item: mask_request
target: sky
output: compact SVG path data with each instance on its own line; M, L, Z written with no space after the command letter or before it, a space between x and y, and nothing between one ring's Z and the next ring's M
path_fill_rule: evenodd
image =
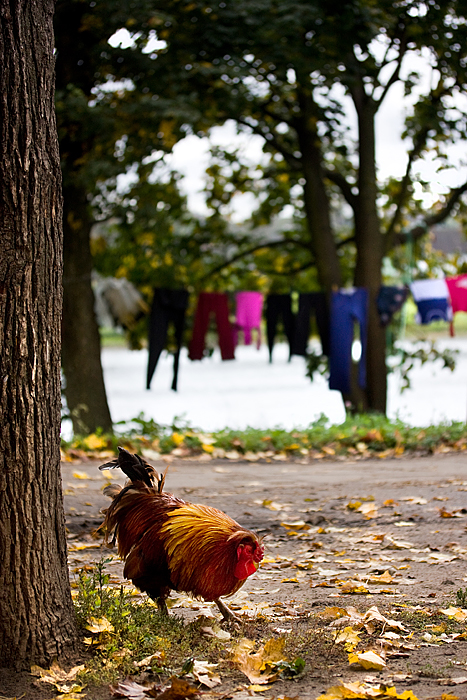
M376 117L376 158L379 176L382 182L390 177L402 177L405 171L407 160L406 146L401 138L406 114L420 91L424 90L437 79L437 73L430 68L428 54L420 57L409 52L404 59L401 72L402 77L417 70L421 77L420 88L407 97L403 93L403 86L399 82L392 86ZM230 148L241 148L251 162L256 163L262 159L262 137L238 133L234 122L230 121L222 126L212 129L209 139L190 135L175 145L172 155L167 158L167 162L184 176L181 185L182 191L187 195L190 209L195 213L204 215L208 213L202 192L205 170L209 162L209 149L214 145ZM434 202L437 194L446 192L448 187L456 186L467 180L467 167L462 165L462 161L467 162L467 146L464 142L449 149L449 155L456 167L451 171L438 171L438 162L428 160L416 167L424 179L430 181L435 197L416 189L415 194L429 206ZM231 220L237 223L248 217L254 207L254 197L248 194L238 194L234 198ZM345 107L352 136L356 137L356 114L350 99L342 93L337 96ZM109 43L126 48L132 44L131 34L123 28L113 36ZM162 47L166 44L154 38L147 46L148 53ZM373 42L375 55L381 54L386 50L383 43ZM458 104L467 110L467 97L458 97ZM392 70L391 64L385 68L388 75Z

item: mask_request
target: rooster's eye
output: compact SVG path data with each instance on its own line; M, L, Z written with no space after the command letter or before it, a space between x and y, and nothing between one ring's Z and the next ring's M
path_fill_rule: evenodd
M253 552L252 546L248 544L246 545L241 544L237 549L237 557L238 559L251 557Z

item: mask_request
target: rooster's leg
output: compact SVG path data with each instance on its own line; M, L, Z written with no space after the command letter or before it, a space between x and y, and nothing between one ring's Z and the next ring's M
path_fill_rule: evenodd
M242 622L227 606L224 602L217 598L214 602L215 602L219 609L225 621Z
M168 610L165 599L161 597L156 600L159 611L162 615L164 615L168 616Z

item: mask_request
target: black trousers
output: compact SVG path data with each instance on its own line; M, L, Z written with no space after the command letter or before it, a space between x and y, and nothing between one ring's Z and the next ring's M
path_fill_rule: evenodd
M177 391L179 360L185 322L185 317L189 295L186 290L173 290L165 288L155 288L149 326L149 354L147 374L147 389L149 389L152 378L162 351L165 348L169 323L172 322L174 326L176 349L174 356L174 370L172 386L172 390Z
M266 310L265 314L267 329L267 339L269 351L269 362L272 362L272 356L274 341L277 331L277 327L280 317L282 320L283 328L289 344L290 351L289 360L292 353L292 345L294 336L295 322L291 304L291 294L271 294L267 296L266 305Z
M314 313L322 347L322 353L329 357L330 349L330 315L326 296L324 292L314 292L312 293L300 293L298 311L295 323L295 328L294 339L292 347L292 354L297 355L305 356L307 348L310 331L310 314Z

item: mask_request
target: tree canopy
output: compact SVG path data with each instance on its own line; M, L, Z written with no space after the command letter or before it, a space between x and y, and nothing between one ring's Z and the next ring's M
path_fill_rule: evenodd
M144 284L156 278L183 281L182 266L163 273L162 248L173 262L179 254L186 260L194 260L200 251L212 251L210 272L217 274L243 259L245 273L255 268L258 285L263 275L292 276L296 285L324 290L328 294L345 283L366 287L370 294L367 388L346 398L355 409L386 411L385 333L378 320L375 299L382 281L382 260L399 244L422 237L431 226L459 210L467 184L462 182L435 198L433 206L427 207L419 195L430 187L416 169L421 159L434 159L439 171L458 167L449 148L466 137L466 113L463 102L466 84L466 63L463 50L467 33L464 2L326 1L263 0L135 2L123 9L110 0L91 8L79 2L81 31L89 31L93 50L87 49L82 81L75 81L85 98L90 124L81 121L81 129L88 129L105 114L112 122L102 140L102 123L88 142L79 134L78 142L88 150L72 162L82 164L94 186L94 211L114 213L116 174L132 168L137 180L130 197L119 200L120 241L113 251L141 238L147 263ZM240 160L234 151L216 152L208 173L208 203L213 213L204 223L193 221L176 192L176 177L166 179L167 197L149 175L155 161L187 133L203 134L228 120L235 120L238 130L259 135L264 141L264 161L255 167ZM376 116L395 93L398 84L410 102L402 138L408 149L404 176L383 183L378 176L376 157ZM241 234L232 237L224 218L226 204L240 191L254 192L259 202L250 225L265 224L277 216L293 210L293 224L277 237L260 239L245 226ZM126 29L127 43L108 42L116 29ZM98 261L106 272L105 254L113 248L100 246ZM147 204L153 196L159 202L150 215ZM197 275L195 285L209 277L208 270ZM66 83L63 94L69 101L74 93ZM69 119L61 119L69 135ZM219 245L225 235L227 247Z

